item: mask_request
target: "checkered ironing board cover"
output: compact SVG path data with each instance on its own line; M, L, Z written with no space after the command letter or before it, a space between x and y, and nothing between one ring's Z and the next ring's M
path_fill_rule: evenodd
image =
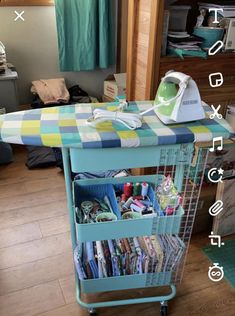
M214 112L209 106L205 106L206 119L189 123L166 126L159 120L154 111L150 112L144 116L142 127L133 131L128 129L122 124L115 122L106 122L99 125L95 128L90 127L86 124L86 120L91 116L94 108L99 108L111 110L116 110L118 103L79 104L23 111L10 113L0 116L0 141L17 144L34 145L41 145L55 147L103 148L120 147L141 147L182 143L203 142L210 141L215 137L222 136L226 139L231 137L234 133L228 123L223 119L210 119L208 116ZM149 101L130 102L128 111L133 112L137 112L145 110L153 106L153 102Z

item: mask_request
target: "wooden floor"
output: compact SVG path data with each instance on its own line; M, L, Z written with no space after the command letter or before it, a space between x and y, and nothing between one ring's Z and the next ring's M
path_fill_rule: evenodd
M80 316L87 315L87 312L80 308L75 301L74 278L69 228L66 205L65 190L62 173L57 168L29 171L25 166L26 155L23 147L15 151L15 162L7 166L0 167L0 316L29 316L33 315L48 316ZM170 316L188 316L204 315L219 316L223 315L230 316L235 316L235 293L225 280L218 284L214 284L208 279L207 273L210 263L201 251L201 247L208 242L207 236L194 236L191 244L182 285L178 286L177 297L169 304ZM145 304L139 305L100 309L100 315L139 315L143 312L147 316L159 315L159 304ZM99 295L98 299L111 298L136 297L144 292L140 290L126 293L122 292ZM158 289L147 291L147 294L158 294Z

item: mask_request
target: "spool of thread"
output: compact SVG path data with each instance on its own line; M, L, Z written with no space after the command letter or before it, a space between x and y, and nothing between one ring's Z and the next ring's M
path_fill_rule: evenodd
M127 198L125 194L122 194L121 197L121 202L126 202L127 200Z
M132 203L133 203L133 199L131 196L125 203L123 206L123 208L128 209L129 209Z
M135 211L141 214L143 210L142 208L134 204L131 204L130 207L132 211Z
M139 200L143 200L143 197L140 195L136 196L133 196L134 199Z
M141 184L139 183L135 183L133 186L133 194L134 196L138 196L141 195Z
M149 215L154 213L154 209L151 207L148 208L142 212L142 215Z
M152 202L147 200L141 200L141 203L147 207L148 207L152 206Z
M175 210L176 209L168 206L165 211L166 215L168 216L173 215L173 214Z
M183 197L181 196L179 196L179 199L178 204L181 205L183 204Z
M147 207L138 200L136 198L134 201L134 204L142 208L143 209L145 209Z
M133 188L133 184L131 183L125 183L124 186L124 193L126 196L128 198L132 196Z
M141 193L142 197L146 197L148 192L148 187L149 187L148 183L144 182L141 184L142 190L141 188Z

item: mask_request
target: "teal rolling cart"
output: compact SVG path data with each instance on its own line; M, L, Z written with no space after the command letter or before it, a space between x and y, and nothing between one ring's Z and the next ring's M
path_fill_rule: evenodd
M73 249L75 249L78 242L82 242L141 236L147 236L157 234L174 234L180 237L185 247L185 257L173 271L166 271L157 273L121 276L98 279L79 280L76 273L76 293L77 301L82 307L86 308L91 315L96 315L96 308L144 303L160 302L160 315L167 315L168 301L176 296L176 284L181 281L183 268L189 243L203 176L207 157L207 149L202 149L198 152L194 166L191 164L194 151L194 144L184 144L138 148L123 148L90 149L62 148L67 197ZM110 184L115 185L126 182L137 182L146 181L155 187L161 182L162 176L167 174L171 176L177 189L183 197L183 207L179 208L174 216L160 216L130 220L122 220L102 223L80 224L76 222L75 215L76 204L75 196L79 191L79 186L84 186L102 184ZM144 298L128 299L85 304L81 298L81 293L89 293L149 287L157 286L169 286L170 291L168 295ZM145 176L133 176L121 178L88 179L71 181L71 171L75 173L103 170L143 167L151 167L156 165L156 174Z
M61 147L62 151L73 251L79 243L143 236L157 236L168 238L175 235L184 251L180 261L176 257L173 266L157 270L153 273L149 273L122 275L113 277L82 279L75 272L76 284L76 294L78 303L89 311L91 315L95 314L97 308L141 303L160 302L160 311L163 316L167 315L167 302L176 295L176 285L181 282L186 257L191 235L207 159L207 149L194 150L194 142L209 142L215 137L221 136L225 139L230 138L233 133L230 127L226 121L217 119L211 120L210 115L214 111L208 106L204 107L206 114L206 120L172 126L166 126L161 123L153 110L144 116L142 127L134 131L129 131L124 125L109 122L103 123L95 129L86 125L87 120L92 114L94 108L103 108L113 111L117 110L118 103L109 103L105 104L80 104L68 106L39 109L5 114L0 116L0 141L17 144ZM103 185L105 194L106 188L110 192L114 209L118 208L114 188L128 182L148 182L154 190L166 175L170 175L175 187L182 197L181 206L170 216L162 216L161 212L157 212L157 203L154 208L154 216L128 220L119 220L108 222L82 223L77 216L78 202L81 192ZM157 287L158 286L169 286L169 294L164 296L118 300L113 301L86 303L80 298L82 293L89 293L139 288ZM126 178L116 178L71 180L71 173L102 171L114 169L140 168L155 167L153 174L146 176L130 176ZM128 111L135 112L143 111L152 107L153 102L131 102L128 107Z

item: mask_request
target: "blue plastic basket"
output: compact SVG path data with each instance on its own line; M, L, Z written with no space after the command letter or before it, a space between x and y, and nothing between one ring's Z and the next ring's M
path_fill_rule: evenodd
M113 211L119 220L120 218L121 220L121 214L117 204L116 198L113 186L110 184L85 185L82 185L77 182L76 182L74 187L75 197L74 195L75 201L75 205L76 207L80 207L81 203L84 201L89 200L93 200L96 198L100 200L103 200L106 195L108 197L112 207Z
M168 216L160 216L158 211L155 217L145 217L137 219L122 220L115 194L113 183L116 188L123 188L124 180L120 183L120 179L116 178L109 180L103 179L85 180L93 183L91 184L93 185L81 184L81 180L74 182L74 192L75 206L79 206L82 201L91 199L96 197L102 199L106 194L109 198L113 209L119 220L110 222L83 224L76 223L76 231L77 241L83 242L87 241L102 240L143 236L148 236L154 234L178 234L180 229L182 218L184 211L182 207L177 210L174 215ZM124 182L133 182L133 183L146 181L153 186L155 183L150 181L151 177L147 176L142 177L127 177ZM153 188L150 185L148 194L151 200L153 200L154 208L159 211L160 207L155 197ZM108 184L97 184L104 181L112 182Z

